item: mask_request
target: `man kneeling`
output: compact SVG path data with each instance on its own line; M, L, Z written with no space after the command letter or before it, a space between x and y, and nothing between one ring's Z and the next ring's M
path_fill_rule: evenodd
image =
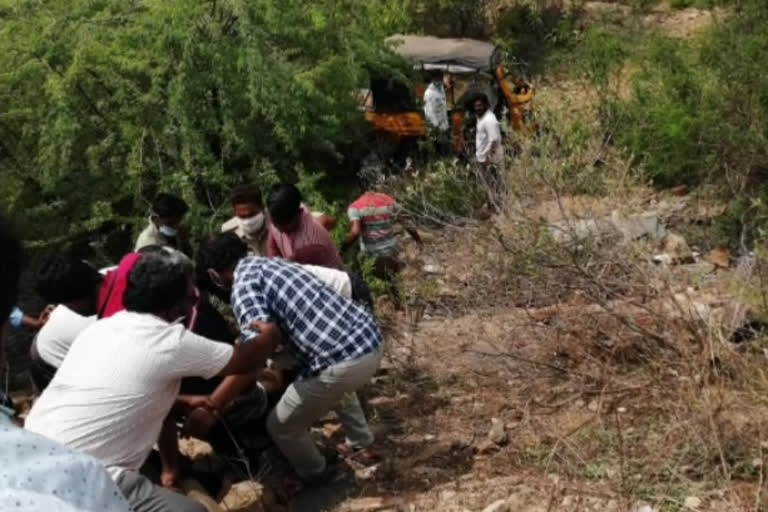
M77 336L56 375L32 408L26 422L26 428L98 459L104 464L135 512L203 512L204 508L192 500L152 483L138 472L157 441L163 465L162 484L173 488L178 477L178 443L174 415L169 414L174 406L198 407L206 403L205 399L176 402L182 377L209 377L251 372L262 366L267 355L260 349L261 344L279 343L279 332L274 325L258 324L260 343L242 344L235 347L212 341L189 332L180 322L188 313L195 299L192 263L178 252L164 251L144 255L130 272L123 300L126 310L94 323Z

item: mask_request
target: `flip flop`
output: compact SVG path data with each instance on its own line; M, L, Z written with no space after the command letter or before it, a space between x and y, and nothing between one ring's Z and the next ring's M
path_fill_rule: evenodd
M347 460L350 460L358 462L368 466L375 464L381 461L381 457L373 451L370 447L355 449L350 447L345 443L340 443L336 446L336 450L340 456Z

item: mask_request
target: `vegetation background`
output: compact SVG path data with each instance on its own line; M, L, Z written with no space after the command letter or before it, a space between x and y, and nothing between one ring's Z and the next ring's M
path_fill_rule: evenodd
M406 440L391 435L385 449L394 456L372 489L394 493L458 492L464 474L475 473L476 497L461 489L468 508L478 510L518 484L492 479L529 474L539 483L531 503L578 496L569 510L585 510L583 496L620 500L624 511L641 498L666 511L684 510L690 495L735 504L740 491L748 504L711 510L768 510L765 477L768 380L764 368L768 346L764 333L735 350L727 322L703 324L698 311L736 305L748 307L755 326L768 321L766 236L768 209L768 4L765 0L618 0L610 3L573 0L131 0L0 0L0 204L16 218L32 254L43 254L66 245L90 245L105 264L127 251L146 220L149 202L158 191L175 191L190 203L193 236L215 231L229 212L227 197L231 185L255 181L265 188L281 179L298 183L312 205L343 216L347 204L361 186L356 175L370 146L357 96L372 73L415 79L382 41L397 32L488 38L503 49L508 70L535 83L537 135L525 139L509 133L508 146L519 150L504 171L505 187L489 192L466 165L451 158L418 163L412 171L396 173L386 184L419 224L429 249L424 255L403 241L409 264L403 276L407 318L380 311L396 367L375 389L391 402L379 401L374 421L395 423ZM648 263L652 244L626 245L595 240L564 247L546 235L540 216L559 223L567 212L575 222L662 208L682 185L689 205L664 219L702 253L714 248L735 258L698 274L707 261L661 269ZM507 445L483 460L474 440L486 438L490 417L504 417L512 432ZM440 496L429 495L423 510L447 510ZM11 344L11 361L23 361L28 344ZM22 304L38 308L31 291ZM598 501L593 510L618 510ZM478 353L493 349L498 353L480 360ZM687 21L708 21L689 30Z
M508 67L529 78L581 72L600 90L600 129L641 165L648 179L659 185L714 183L739 196L731 205L734 230L763 218L762 186L768 167L766 148L768 81L763 73L768 39L760 29L768 19L768 6L762 1L704 1L708 5L733 4L733 13L692 43L636 28L600 24L583 27L583 3L557 0L363 0L286 1L184 0L174 2L73 0L69 2L1 0L0 13L0 202L15 214L31 246L47 246L88 240L113 258L130 246L130 240L145 221L149 201L158 190L179 191L193 206L191 217L195 235L214 228L226 211L227 190L234 184L253 180L265 186L279 180L298 181L313 200L342 208L348 189L325 177L354 177L369 135L358 108L357 91L366 87L370 71L400 74L404 68L382 43L387 35L404 31L492 39L509 53ZM631 67L630 94L619 94L611 82L617 69ZM633 7L650 8L654 1L626 0ZM685 0L672 7L685 7L695 2Z

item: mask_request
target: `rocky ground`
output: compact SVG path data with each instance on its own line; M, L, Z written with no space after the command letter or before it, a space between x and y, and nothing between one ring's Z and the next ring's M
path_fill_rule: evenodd
M209 510L269 511L530 511L692 511L761 510L762 449L759 445L759 425L766 415L754 402L742 401L736 383L718 383L706 367L685 366L702 352L691 329L717 330L726 353L739 350L731 338L755 320L754 312L734 286L745 275L753 276L749 255L739 258L720 248L689 244L682 232L693 237L700 226L723 212L721 207L678 190L661 194L639 188L619 215L609 202L571 196L536 206L535 215L551 229L575 236L603 236L601 229L617 231L633 254L639 254L655 289L668 291L645 299L628 293L607 303L592 303L588 292L573 291L565 297L552 286L534 297L509 275L505 262L517 257L504 251L487 223L424 230L424 248L403 240L408 267L403 274L403 288L408 298L405 313L395 313L383 299L379 309L387 340L387 357L381 372L362 393L383 461L367 467L351 461L336 482L295 494L284 488L285 465L272 453L254 475L264 486L240 482L227 498L226 485ZM744 437L753 436L757 452L742 454L751 469L718 481L702 477L690 462L702 460L702 471L717 470L720 460L694 457L684 445L701 436L702 452L708 435L696 421L713 393L724 394L734 406L727 412L720 449L739 451ZM678 359L656 345L655 333L673 334L686 357ZM319 441L338 439L340 426L331 415L315 429ZM210 456L187 446L199 466ZM742 464L726 455L731 469ZM723 368L731 364L724 354L719 356ZM500 217L488 222L503 224L509 220ZM586 225L600 230L578 233Z

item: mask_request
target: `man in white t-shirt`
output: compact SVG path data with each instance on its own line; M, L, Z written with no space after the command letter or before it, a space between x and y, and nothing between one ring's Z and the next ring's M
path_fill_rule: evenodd
M430 74L430 82L425 91L423 99L424 103L424 111L426 119L430 127L441 132L447 132L449 128L448 111L445 87L443 81L444 77L442 71L432 71Z
M476 158L482 167L487 167L491 165L497 165L502 162L504 153L502 143L500 125L494 113L490 110L488 97L484 94L480 94L475 100L473 104L477 120L476 129Z
M48 512L129 512L129 506L99 461L21 428L16 424L15 411L4 405L10 402L0 390L0 463L3 469L0 473L0 511ZM0 369L2 365L3 329L9 314L17 299L18 282L23 260L21 242L13 232L5 219L0 216L0 319Z
M50 314L47 322L40 330L33 342L30 353L32 361L32 374L36 387L41 391L45 388L55 372L61 365L75 338L87 327L96 321L96 307L98 294L104 277L87 263L70 253L55 255L43 262L37 274L36 288L39 295L48 303L56 305Z
M163 487L174 487L178 479L178 445L174 409L181 410L207 406L207 398L177 398L182 377L207 377L252 372L262 366L273 346L280 342L279 329L273 324L258 324L260 342L233 346L212 341L187 331L180 321L188 314L195 299L191 262L178 252L166 249L160 252L144 254L130 273L123 300L126 310L94 323L76 338L56 375L32 408L26 422L26 428L98 459L103 463L135 512L201 512L205 509L195 502ZM138 472L156 442L163 465L161 477L162 487L150 482Z

